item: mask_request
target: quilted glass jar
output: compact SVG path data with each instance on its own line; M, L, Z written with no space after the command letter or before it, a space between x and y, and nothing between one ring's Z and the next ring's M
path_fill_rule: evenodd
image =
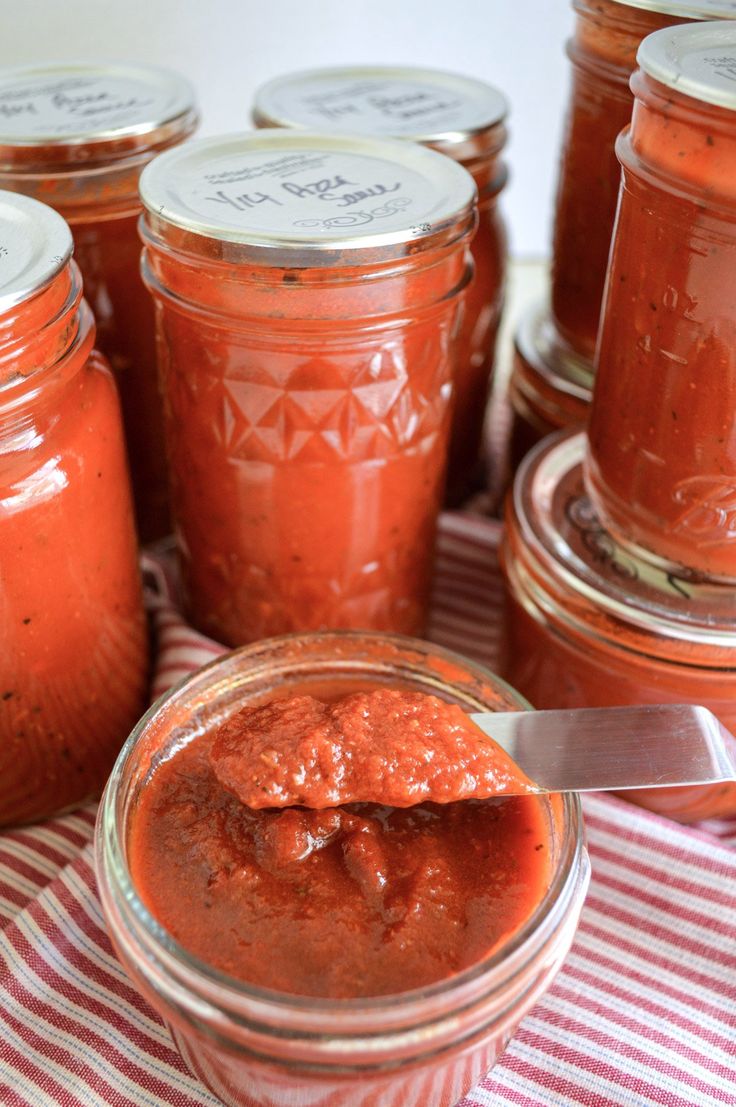
M436 520L444 484L460 294L470 277L467 245L475 223L475 185L464 169L438 154L410 144L263 130L251 134L197 141L161 156L142 174L144 275L156 301L161 381L164 393L177 540L189 616L200 629L231 645L289 631L339 627L419 632L424 625Z
M478 190L478 226L471 245L475 274L465 294L456 362L446 502L457 505L482 481L481 443L485 410L491 383L496 341L503 306L507 244L506 229L496 201L509 176L501 155L506 141L506 100L494 87L470 77L433 69L385 66L352 66L302 71L275 78L256 92L253 120L260 126L280 126L391 137L419 142L456 160L472 174Z

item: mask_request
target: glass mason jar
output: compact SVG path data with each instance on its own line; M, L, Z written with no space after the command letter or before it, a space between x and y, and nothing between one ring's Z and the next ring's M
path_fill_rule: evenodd
M493 1066L524 1014L549 986L572 942L589 877L578 796L539 796L548 813L552 847L548 890L530 918L492 956L460 973L420 990L366 999L326 999L280 993L233 980L186 953L151 916L137 894L128 865L127 844L139 794L159 758L175 743L187 742L246 703L260 703L297 686L299 693L334 684L398 687L437 695L468 710L523 710L524 702L498 678L464 658L423 642L392 636L336 632L279 638L241 649L205 667L162 699L136 727L113 772L99 814L96 841L98 884L108 928L119 956L136 985L166 1021L185 1060L208 1087L230 1107L286 1107L298 1103L318 1107L451 1107Z
M503 305L507 248L506 229L496 201L509 176L501 155L507 136L504 121L508 110L506 101L498 90L480 81L437 70L410 67L358 66L302 71L274 79L256 91L253 115L256 126L304 128L334 133L345 132L398 138L421 143L452 158L471 172L478 190L478 226L471 245L475 273L465 295L462 321L458 341L446 495L447 502L455 506L482 485L481 449L484 415L490 389L496 341Z
M736 478L736 446L733 440L733 413L736 406L736 299L732 290L736 263L736 96L729 59L736 58L736 26L710 22L661 32L645 41L639 52L640 70L632 80L636 103L631 128L617 143L623 170L622 193L614 240L598 355L598 377L592 408L585 472L587 489L605 526L640 557L657 561L677 573L679 565L732 586L736 580L736 512L733 501Z
M98 346L112 365L120 393L140 539L147 542L170 532L161 404L156 375L154 312L140 277L140 241L136 230L139 214L138 179L143 166L157 153L190 136L197 122L191 86L180 76L153 67L77 64L73 65L39 65L0 70L0 188L20 192L49 204L67 220L73 231L75 258L82 272L86 298L95 315Z
M56 212L24 196L0 191L0 607L3 625L0 655L0 824L31 821L88 798L101 789L124 739L143 708L147 681L147 641L117 389L105 361L93 351L94 325L71 254L73 237Z
M142 175L144 276L156 300L161 380L164 389L173 504L188 615L201 630L231 645L290 631L342 627L421 632L425 621L436 520L444 482L458 307L470 272L467 245L474 226L475 185L465 170L435 152L405 143L268 130L193 142L157 158Z
M515 338L513 362L508 394L512 412L510 439L510 469L514 473L522 459L539 440L556 431L582 425L587 421L593 385L585 366L570 349L563 351L544 305L535 304L523 317Z
M541 360L554 375L558 365L572 357L585 375L585 388L593 389L594 357L621 175L615 149L616 136L630 122L633 100L629 82L636 65L636 52L642 40L655 30L696 19L736 19L736 4L731 0L572 0L577 22L567 51L572 63L572 84L562 145L555 207L550 301L549 330L537 332L541 344L528 354L519 343L521 361L526 363L520 372L533 373Z
M507 522L501 560L508 600L501 672L538 708L594 707L644 703L696 703L710 708L730 731L736 731L736 596L686 575L677 576L635 559L604 530L586 496L581 477L585 434L565 431L537 447L520 468L507 509ZM736 814L736 783L707 786L643 790L621 793L626 798L682 821Z

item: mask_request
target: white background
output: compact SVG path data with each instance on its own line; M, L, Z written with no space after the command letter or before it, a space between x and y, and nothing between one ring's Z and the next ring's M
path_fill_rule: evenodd
M0 0L0 65L83 59L87 61L136 60L177 68L196 85L202 111L202 134L248 129L253 91L262 81L294 69L339 64L408 64L440 67L484 79L503 91L510 103L508 161L513 177L502 202L511 230L513 253L524 258L549 252L550 221L569 75L563 46L573 24L569 0L327 0L105 0Z

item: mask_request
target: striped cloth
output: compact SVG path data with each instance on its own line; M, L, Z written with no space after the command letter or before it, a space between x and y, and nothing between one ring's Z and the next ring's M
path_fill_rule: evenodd
M590 796L584 801L594 875L575 944L552 988L529 1014L499 1064L462 1105L533 1107L650 1107L719 1107L736 1104L736 851L736 821L685 828L606 796ZM216 1102L186 1070L159 1019L132 988L110 948L96 893L91 854L95 807L87 806L69 815L0 836L0 1099L1 1107L88 1107L99 1104L114 1107L214 1107ZM496 655L501 597L496 563L499 523L457 513L442 518L430 637L492 666ZM150 601L159 647L155 694L221 651L221 647L188 629L169 600L166 564L147 559Z

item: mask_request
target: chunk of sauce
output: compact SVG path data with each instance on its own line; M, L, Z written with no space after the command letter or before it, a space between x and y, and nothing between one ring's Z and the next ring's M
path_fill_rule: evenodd
M397 993L432 984L479 962L525 922L544 895L549 882L550 834L543 799L533 796L395 807L378 804L352 804L319 811L303 808L255 810L245 805L217 778L224 765L217 751L224 728L202 733L159 765L140 794L127 847L134 884L151 913L186 950L220 971L250 984L305 996L362 997ZM395 746L389 722L376 729Z
M328 705L311 696L299 696L257 707L244 707L220 728L212 745L211 760L217 779L243 803L252 808L281 807L299 804L315 809L356 802L378 802L402 808L424 801L444 802L534 791L534 787L508 755L469 719L459 706L447 703L434 696L385 688L369 692L357 692Z

